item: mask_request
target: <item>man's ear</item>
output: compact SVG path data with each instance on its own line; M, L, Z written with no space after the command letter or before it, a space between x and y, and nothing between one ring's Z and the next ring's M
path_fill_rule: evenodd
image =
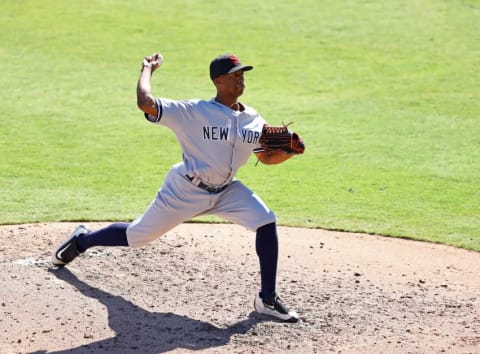
M218 77L213 80L214 85L218 87L219 86L223 85L223 81L221 77Z

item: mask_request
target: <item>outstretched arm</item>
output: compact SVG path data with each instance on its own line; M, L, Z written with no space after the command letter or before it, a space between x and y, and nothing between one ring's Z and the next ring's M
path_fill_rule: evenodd
M156 53L150 56L147 56L143 59L141 72L138 80L137 87L137 104L138 108L149 115L153 116L157 116L157 109L154 98L152 94L151 82L151 78L154 71L163 63L163 57L160 53Z

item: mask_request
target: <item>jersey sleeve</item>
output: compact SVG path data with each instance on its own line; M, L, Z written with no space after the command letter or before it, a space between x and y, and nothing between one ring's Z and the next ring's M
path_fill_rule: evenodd
M192 119L195 103L196 105L197 100L176 100L165 98L155 98L155 103L157 107L157 117L145 114L145 118L151 122L163 125L172 128L183 126L186 124L186 120Z

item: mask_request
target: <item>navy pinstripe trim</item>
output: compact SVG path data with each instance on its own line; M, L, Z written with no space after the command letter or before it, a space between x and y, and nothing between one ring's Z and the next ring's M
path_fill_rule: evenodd
M162 116L163 112L163 107L160 98L156 98L155 103L156 101L157 109L157 115L156 122L159 122Z

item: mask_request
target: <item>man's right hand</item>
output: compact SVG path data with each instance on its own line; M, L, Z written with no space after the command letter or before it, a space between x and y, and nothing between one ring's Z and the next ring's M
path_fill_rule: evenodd
M154 54L147 56L143 59L143 67L147 67L152 69L151 70L152 72L156 70L163 62L163 56L159 53L154 53Z

